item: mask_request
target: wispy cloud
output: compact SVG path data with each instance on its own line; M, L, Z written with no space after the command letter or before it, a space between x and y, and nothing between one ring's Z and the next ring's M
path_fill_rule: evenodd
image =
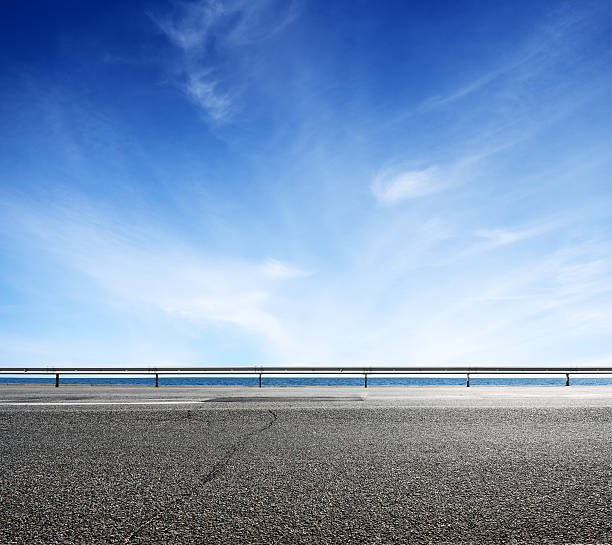
M88 291L79 295L85 308L103 307L122 324L131 324L143 346L123 341L122 349L103 351L105 358L117 360L123 355L132 361L203 361L178 331L186 327L194 338L213 334L217 348L228 337L251 338L269 361L288 363L390 363L533 362L535 358L563 363L563 344L600 338L611 324L612 268L609 243L574 244L513 259L508 247L552 232L554 222L470 231L463 236L442 220L418 221L398 218L384 233L369 233L370 240L354 240L363 246L342 269L314 274L287 259L268 257L249 259L216 255L188 244L158 224L155 228L141 219L106 212L81 200L70 202L4 206L2 224L36 255L45 272L53 261L60 263L66 279L50 282L59 293L69 293L75 279L86 279ZM27 337L5 335L6 349L31 359L47 350L48 359L96 363L95 349L84 340L73 345L39 337L29 348ZM153 323L154 338L148 339L134 323ZM493 248L506 258L488 263L482 255ZM448 263L440 263L440 254L448 255ZM475 235L483 241L470 247ZM584 356L597 357L595 350Z
M451 156L455 154L482 154L481 150L510 148L533 138L550 126L569 116L594 98L607 96L610 79L605 77L609 60L605 55L592 55L593 37L610 31L606 29L610 16L602 5L588 4L583 9L579 4L567 3L548 10L524 33L513 47L499 50L496 55L474 56L458 78L442 78L435 83L445 87L430 87L434 92L419 102L411 105L400 112L393 111L391 116L379 125L378 130L395 132L402 126L418 126L424 119L429 126L433 121L436 127L435 154ZM418 151L407 149L404 159L421 160Z
M474 80L462 87L453 91L446 95L437 95L429 98L419 107L419 112L422 112L439 107L448 105L469 95L476 92L485 87L501 76L509 72L521 63L517 61L513 61L507 65L500 68L494 69L489 72L479 76Z
M0 199L1 315L0 359L8 363L21 353L47 361L153 361L240 363L245 361L334 363L557 362L609 356L612 300L608 119L609 109L609 15L597 25L597 3L568 3L566 11L545 6L517 12L516 24L502 20L496 8L478 10L473 23L483 29L512 27L513 41L492 39L490 48L476 47L475 39L494 35L457 32L457 50L449 53L445 40L457 24L451 19L433 27L401 3L351 10L340 22L338 9L309 9L298 22L296 3L267 0L172 0L155 4L146 32L137 24L129 42L110 53L138 59L132 48L150 52L178 93L159 92L146 70L125 78L130 66L105 66L103 83L87 63L91 47L70 59L75 71L62 78L43 64L29 84L1 93L10 122L3 141L7 158ZM171 143L150 128L158 112L172 113L178 96L210 123L195 131L183 110L162 116L161 132L185 136ZM370 41L380 27L390 34L372 49ZM91 27L95 44L113 33ZM229 144L212 142L208 128ZM435 33L423 39L422 22ZM407 25L388 24L402 16Z
M151 16L172 43L176 46L186 51L190 51L205 46L208 38L220 21L234 11L231 6L221 1L176 2L172 11L162 16L153 14Z
M560 62L568 58L579 57L581 46L601 21L597 16L599 10L591 11L572 10L569 3L565 8L552 10L548 18L540 23L532 34L515 48L512 54L506 58L499 60L499 64L476 76L472 80L445 94L436 95L429 98L418 109L423 111L452 105L461 100L488 88L499 81L502 86L512 85L522 87L528 85L531 80L541 79L543 75L557 70Z
M510 363L533 362L534 358L541 357L548 361L567 361L561 347L575 342L582 346L584 355L590 353L583 346L588 338L599 339L612 324L609 312L612 289L609 258L604 266L590 267L589 255L604 255L607 250L604 245L587 248L571 247L531 258L522 264L509 260L502 267L479 274L472 271L468 277L457 275L455 287L438 286L443 298L433 290L427 292L430 309L423 311L423 320L411 330L410 337L416 345L415 356L421 361L474 362L485 363L493 358ZM576 267L585 273L569 279L565 274ZM404 317L407 321L414 303L406 305ZM601 350L601 343L594 352Z
M210 72L206 71L199 74L193 73L189 73L184 84L187 95L211 117L214 121L220 121L230 116L232 103L228 93L222 93L218 91L219 82L210 77Z
M275 259L267 258L259 268L265 277L273 279L286 279L308 276L312 274L292 265Z
M562 225L564 223L557 220L543 221L532 227L521 229L504 229L500 228L490 229L482 229L478 230L474 233L478 238L483 239L487 242L486 247L487 249L499 247L530 239L544 234Z
M174 2L171 12L150 14L152 19L167 38L179 51L178 71L180 87L202 110L213 121L220 122L230 120L236 107L237 82L244 82L239 73L248 63L244 62L250 53L246 47L254 47L256 43L267 39L279 32L293 21L297 13L296 3L271 0L260 2L250 2L242 0L202 0L194 2ZM239 53L241 62L235 57Z
M394 204L401 201L414 198L419 197L442 190L444 186L444 181L441 176L439 167L430 167L422 170L403 170L399 168L390 168L382 170L374 179L371 184L371 188L374 195L381 203L388 204Z
M381 204L394 205L409 200L437 193L464 182L472 168L476 166L478 162L496 150L490 150L478 156L468 156L447 165L435 165L420 169L410 168L408 163L397 163L382 168L370 183L370 188L374 196Z
M160 312L176 320L198 324L203 328L227 325L256 336L265 342L272 353L287 350L293 342L287 329L272 309L285 281L298 280L309 275L299 267L287 262L271 258L253 261L210 254L184 244L172 236L144 223L132 223L114 216L109 216L81 201L75 206L76 201L68 205L49 207L45 210L20 206L4 209L19 228L14 230L28 237L30 245L36 247L51 260L56 260L73 273L84 275L95 282L106 294L111 305L125 312Z

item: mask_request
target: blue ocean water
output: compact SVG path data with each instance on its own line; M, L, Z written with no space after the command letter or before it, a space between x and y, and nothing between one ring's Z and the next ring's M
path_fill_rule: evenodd
M363 376L323 377L316 376L300 377L284 377L272 376L268 377L264 375L262 379L262 386L362 386L365 382ZM258 386L257 376L233 376L219 377L213 376L185 377L163 376L159 377L159 386L183 385L188 386L206 385L245 386ZM467 379L459 377L384 377L368 376L368 386L417 386L440 385L465 385ZM470 382L471 386L486 385L544 386L554 386L565 385L565 376L547 377L480 377L471 375ZM60 384L121 385L155 385L155 377L84 377L60 376ZM55 384L55 377L25 377L20 375L0 377L0 384ZM586 377L571 375L571 385L612 385L612 376L596 377Z

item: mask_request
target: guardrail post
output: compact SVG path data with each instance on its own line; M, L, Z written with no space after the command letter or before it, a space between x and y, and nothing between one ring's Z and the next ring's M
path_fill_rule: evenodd
M263 374L259 373L259 388L263 387L262 386L262 375Z
M466 387L470 387L470 375L468 372L467 374Z
M155 375L155 387L158 387L159 383L158 376L157 372Z
M55 386L56 388L59 387L59 373L56 373L55 380Z
M368 383L367 380L368 376L367 373L364 373L364 387L366 388L368 387Z
M566 386L570 386L570 377L569 373L566 373Z

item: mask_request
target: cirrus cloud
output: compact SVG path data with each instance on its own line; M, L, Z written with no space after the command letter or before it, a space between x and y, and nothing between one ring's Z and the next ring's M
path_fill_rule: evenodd
M431 167L421 170L405 170L396 167L382 170L374 179L371 185L372 192L379 202L386 204L393 204L405 200L423 196L441 190L443 186L440 170L438 167Z

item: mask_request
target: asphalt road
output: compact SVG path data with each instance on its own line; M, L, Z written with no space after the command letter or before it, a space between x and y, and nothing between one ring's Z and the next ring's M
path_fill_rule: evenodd
M442 395L437 407L429 401L420 407L366 399L348 388L307 402L305 396L268 394L266 400L251 401L253 391L216 394L230 400L171 405L0 405L0 543L182 543L539 543L612 543L612 405L587 396L554 406L529 392L527 404L520 391L488 406L472 406L464 399L450 407ZM23 403L22 392L0 388L0 400ZM76 397L66 389L64 397Z

